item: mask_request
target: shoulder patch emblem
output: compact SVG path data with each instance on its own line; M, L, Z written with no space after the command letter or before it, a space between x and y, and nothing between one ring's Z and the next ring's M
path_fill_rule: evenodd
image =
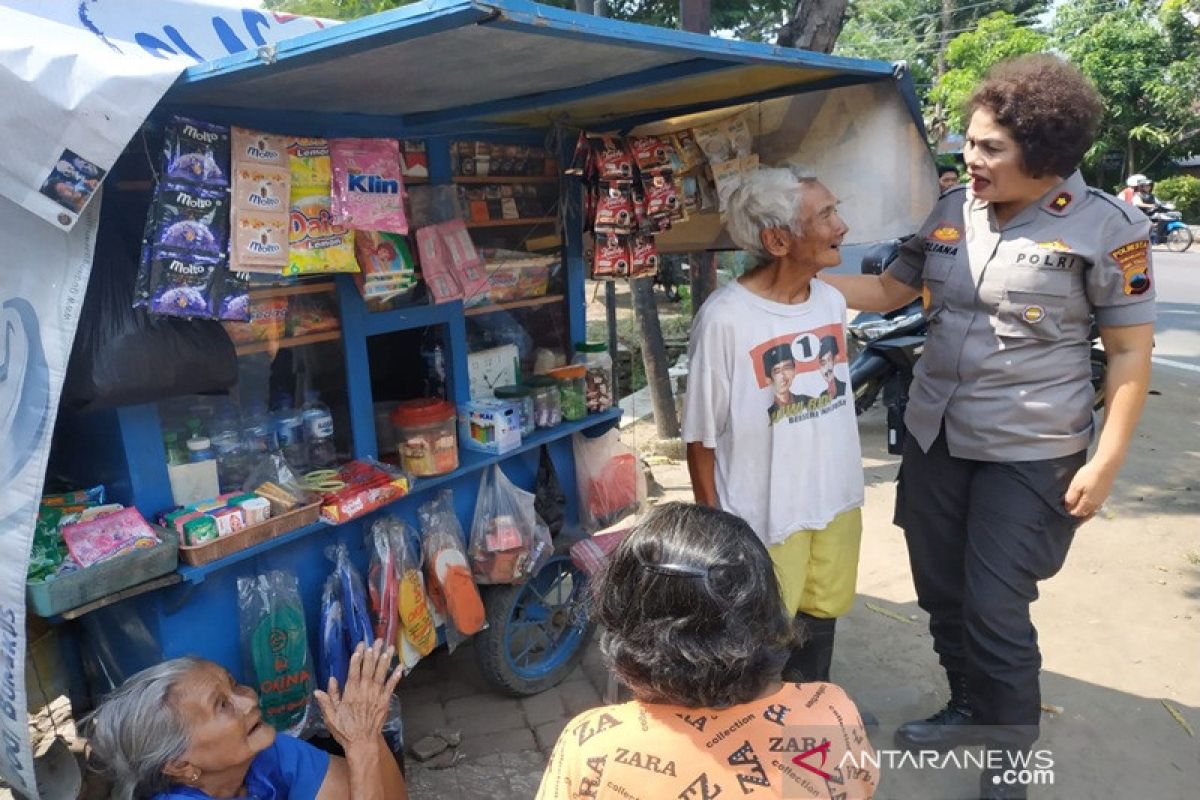
M1072 194L1066 191L1062 191L1048 204L1048 208L1059 213L1064 212L1073 200Z
M962 230L958 227L944 222L930 232L929 238L939 242L948 243L956 243L960 241L962 237Z
M1140 295L1149 290L1151 286L1149 263L1150 242L1145 239L1139 239L1120 246L1109 253L1122 271L1124 281L1123 290L1126 295Z

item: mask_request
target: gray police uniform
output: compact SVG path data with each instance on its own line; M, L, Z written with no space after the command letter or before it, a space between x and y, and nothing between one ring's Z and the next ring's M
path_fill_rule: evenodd
M996 225L990 206L958 188L943 195L917 236L906 242L887 274L924 292L930 332L914 378L905 419L908 430L897 498L896 525L904 527L920 606L928 612L935 648L947 672L966 674L977 719L995 730L997 743L1026 746L1038 737L1040 655L1028 608L1037 595L1037 583L1060 570L1077 524L1062 504L1070 480L1083 463L1093 431L1089 333L1092 317L1102 327L1152 323L1155 315L1150 263L1149 220L1138 210L1088 186L1077 171L1002 227Z

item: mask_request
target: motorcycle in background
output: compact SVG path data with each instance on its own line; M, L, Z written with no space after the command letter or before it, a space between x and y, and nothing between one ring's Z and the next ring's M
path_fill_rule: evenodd
M888 453L901 455L906 434L904 416L915 366L924 348L928 328L921 301L917 299L905 306L887 313L861 312L850 322L848 328L849 369L856 413L860 415L872 407L882 394L883 404L887 411ZM1104 385L1107 369L1107 356L1099 345L1099 330L1093 321L1090 336L1092 344L1090 354L1091 377L1094 393L1093 410L1099 410L1104 405ZM898 254L900 240L891 240L874 246L863 256L860 269L863 274L881 275Z
M1151 244L1165 244L1170 251L1177 252L1184 252L1192 245L1194 237L1190 227L1183 222L1181 212L1177 211L1174 204L1167 202L1159 202L1149 214L1152 223L1151 236Z

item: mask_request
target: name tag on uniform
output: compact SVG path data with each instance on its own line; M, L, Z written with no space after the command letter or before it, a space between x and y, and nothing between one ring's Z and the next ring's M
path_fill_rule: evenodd
M1060 240L1058 241L1040 243L1022 249L1016 256L1015 264L1055 270L1070 271L1076 271L1081 270L1085 260L1079 255L1069 252L1070 246Z

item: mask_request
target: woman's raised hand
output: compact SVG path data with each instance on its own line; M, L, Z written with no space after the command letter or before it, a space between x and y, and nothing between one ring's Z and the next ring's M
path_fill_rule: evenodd
M394 645L384 648L382 639L377 639L370 647L360 642L351 658L345 687L339 687L336 679L330 677L328 691L316 691L314 695L321 710L327 727L334 738L344 749L366 742L374 743L382 731L391 697L403 673L402 666L398 665L389 673L388 669L395 653Z

